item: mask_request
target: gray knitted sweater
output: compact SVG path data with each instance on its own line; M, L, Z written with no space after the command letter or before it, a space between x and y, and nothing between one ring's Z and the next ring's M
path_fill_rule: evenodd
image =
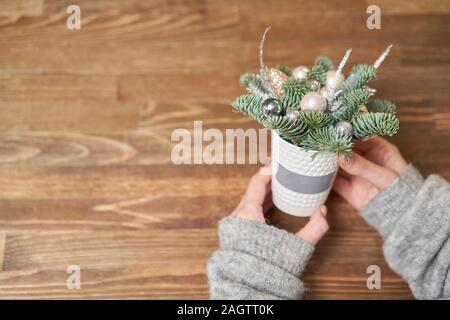
M419 299L450 299L450 185L438 175L431 175L424 181L419 172L409 165L390 187L379 194L361 210L361 215L380 233L384 240L384 253L389 266L407 281L415 297ZM290 233L265 224L233 217L226 217L219 224L220 247L209 260L207 270L211 299L301 299L305 289L303 284L299 279L314 250L312 245Z

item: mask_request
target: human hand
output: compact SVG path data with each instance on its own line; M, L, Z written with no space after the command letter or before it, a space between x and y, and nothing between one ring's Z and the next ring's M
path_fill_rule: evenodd
M389 187L403 170L408 165L396 146L384 139L379 137L375 137L365 141L358 141L355 146L355 151L348 162L341 156L338 161L341 169L336 178L333 189L354 207L358 210L362 208L381 191Z
M271 175L266 173L270 170L270 166L265 166L258 171L250 180L245 193L239 204L231 214L231 216L239 217L245 219L257 221L262 223L266 223L264 214L268 212L273 206L271 191ZM327 209L324 205L315 209L312 214L308 223L300 230L295 235L315 246L328 230L329 228L326 218Z

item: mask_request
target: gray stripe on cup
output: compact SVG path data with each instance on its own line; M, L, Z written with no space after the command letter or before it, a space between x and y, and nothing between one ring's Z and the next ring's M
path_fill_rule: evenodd
M278 169L276 175L276 179L285 187L295 192L306 194L314 194L322 192L327 190L330 186L333 180L335 172L322 176L307 176L296 173L291 171L280 164L278 164Z

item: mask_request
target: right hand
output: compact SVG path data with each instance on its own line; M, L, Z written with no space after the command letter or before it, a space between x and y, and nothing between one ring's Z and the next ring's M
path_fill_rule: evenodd
M338 161L341 169L336 178L333 189L356 209L359 210L362 208L381 191L389 187L397 177L405 168L407 164L396 146L384 139L379 137L375 137L365 141L358 141L355 145L355 151L348 162L341 156Z

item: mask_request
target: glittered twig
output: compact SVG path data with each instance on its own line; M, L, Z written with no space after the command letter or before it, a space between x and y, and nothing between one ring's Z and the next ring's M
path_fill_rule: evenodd
M373 67L376 69L381 65L388 55L393 45L391 45L393 44L389 45L377 59L373 64Z

